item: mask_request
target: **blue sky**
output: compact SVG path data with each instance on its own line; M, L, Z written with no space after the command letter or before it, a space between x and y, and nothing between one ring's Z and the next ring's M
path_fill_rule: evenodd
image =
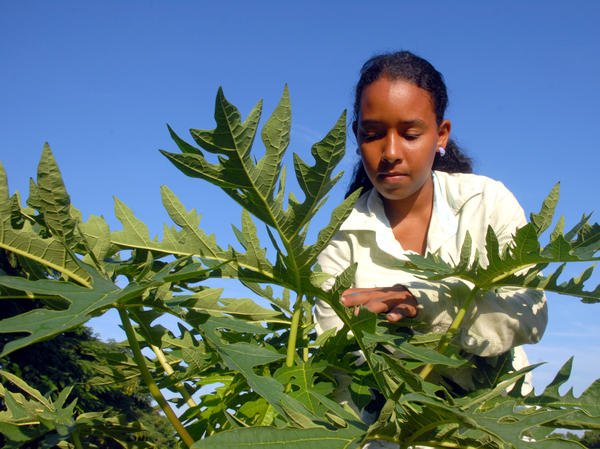
M453 124L453 135L475 161L475 172L503 181L514 193L527 212L536 211L554 183L561 180L561 199L558 210L572 226L583 213L597 209L598 173L597 134L600 121L598 77L600 62L599 2L590 1L416 2L395 1L366 3L355 1L252 2L148 1L0 1L0 160L7 171L10 189L27 195L29 177L34 175L44 141L50 143L75 206L87 217L91 214L104 215L113 230L120 228L113 211L113 194L131 207L155 235L169 219L160 204L159 186L167 184L188 208L195 207L203 214L202 227L224 245L234 238L227 223L239 224L240 210L206 182L184 178L157 150L176 151L165 126L167 122L184 138L189 128L212 128L214 98L219 85L244 116L261 97L266 117L274 107L286 82L290 87L293 116L291 149L307 159L311 145L326 133L345 108L352 108L352 92L361 63L375 53L406 48L430 60L445 76L451 101L447 115ZM572 353L576 356L572 383L579 392L598 376L600 305L582 305L574 298L549 296L550 323L541 344L526 348L532 362L549 361L547 366L536 371L535 386L543 386ZM119 332L109 319L94 322L95 329L107 339ZM352 136L341 168L349 174L356 160ZM342 197L346 177L333 193L329 209Z

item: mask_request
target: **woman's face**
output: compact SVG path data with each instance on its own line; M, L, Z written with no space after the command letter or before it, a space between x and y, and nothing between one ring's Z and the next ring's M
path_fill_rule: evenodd
M436 151L440 146L446 148L451 123L445 119L438 127L430 93L408 82L381 77L364 89L361 98L358 122L354 123L354 129L363 163L367 174L376 190L387 200L404 200L418 194L427 183L432 183L431 171Z

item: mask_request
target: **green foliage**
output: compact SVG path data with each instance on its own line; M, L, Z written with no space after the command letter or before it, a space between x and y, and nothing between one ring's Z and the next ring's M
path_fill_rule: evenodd
M451 265L435 255L415 256L400 268L436 282L451 277L470 281L474 286L447 334L419 336L408 327L393 326L364 309L356 317L339 304L339 295L351 285L356 266L349 267L326 293L319 287L327 276L314 270L315 260L353 208L358 191L333 210L329 223L311 244L307 242L308 226L342 173L333 174L345 147L345 114L311 151L314 164L294 155L294 170L303 200L287 192L283 157L289 142L291 111L287 87L278 106L261 130L264 155L257 161L252 149L261 115L260 102L245 120L219 89L215 106L216 127L212 130L190 130L198 149L169 129L180 153L161 151L182 173L214 183L242 207L241 226L233 228L241 250L222 246L199 228L200 218L195 209L188 210L168 187L161 188L163 204L175 225L164 228L162 239L151 238L147 228L124 203L115 198L115 212L124 229L111 231L103 219L92 215L85 223L69 198L49 148L44 149L36 183L32 181L28 208L21 207L17 193L10 197L4 172L0 170L0 247L19 262L27 276L0 275L0 293L6 297L40 301L43 306L0 321L0 333L12 335L3 347L2 358L73 328L113 307L118 310L134 360L114 359L99 371L97 382L125 382L141 377L180 437L182 445L197 448L258 446L266 448L297 447L318 443L322 448L358 448L372 440L386 440L401 446L520 448L576 447L577 443L550 435L555 428L598 429L600 384L596 380L580 398L557 391L571 371L567 364L541 395L520 393L524 375L534 367L512 373L508 355L495 364L478 361L481 380L474 391L465 391L431 380L475 364L452 346L452 336L463 324L461 320L484 292L506 286L560 292L592 303L600 300L600 288L586 289L591 267L578 277L559 284L562 267L547 277L540 272L550 264L595 261L600 244L600 226L588 224L589 216L565 234L561 218L544 247L539 240L552 223L558 194L557 186L528 225L518 230L511 245L501 249L493 229L488 230L485 259L473 254L470 239L466 239L458 265ZM65 402L68 390L50 403L62 420L27 417L37 433L59 435L64 444L78 445L77 420ZM374 388L383 396L383 407L373 423L364 422L353 409L334 400L341 372L346 375L355 404L366 405ZM316 337L311 310L317 296L332 305L345 327ZM208 287L213 277L234 278L271 304L270 310L249 299L221 298L221 290ZM4 422L11 427L7 436L14 448L31 436L18 434L19 416L11 393ZM168 313L180 322L178 330L168 330L154 321ZM160 390L176 396L170 401L187 409L178 418ZM22 385L31 398L17 398L43 404L50 400ZM267 226L268 244L260 240L255 219ZM357 367L355 353L360 349L367 362ZM117 275L128 280L125 286L115 284ZM84 429L99 429L104 425L93 422ZM144 357L142 349L150 350L156 357Z
M105 448L130 447L135 448L162 447L172 447L168 441L159 441L160 447L147 442L147 433L140 421L133 421L122 415L107 416L109 411L76 413L77 398L66 402L71 395L72 387L68 387L59 392L55 400L45 396L18 377L8 372L0 370L0 376L23 393L11 391L0 384L0 396L7 410L0 412L0 429L4 437L4 447L34 447L49 448L58 445L62 447L73 447L66 442L70 440L78 447ZM153 419L152 424L159 424L159 420Z
M172 430L164 418L158 415L151 405L149 395L139 380L139 374L127 349L114 342L106 343L97 339L88 328L81 326L68 332L62 333L48 340L22 348L0 359L0 368L17 376L33 389L55 396L62 391L69 392L68 399L75 406L70 409L75 415L79 437L86 447L120 448L124 442L135 443L139 446L174 447ZM38 301L3 298L0 318L7 318L41 306ZM13 264L4 251L0 249L0 268L17 277L25 274L12 258ZM56 441L56 428L48 427L43 440ZM11 334L1 334L2 346L16 337ZM23 428L25 434L36 435L30 428ZM4 437L0 437L0 446L5 445ZM6 387L11 391L13 385L9 383Z

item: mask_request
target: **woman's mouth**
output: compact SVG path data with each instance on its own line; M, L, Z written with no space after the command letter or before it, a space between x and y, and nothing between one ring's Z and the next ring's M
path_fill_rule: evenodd
M396 172L383 172L378 174L378 178L383 182L393 183L397 182L401 182L407 179L408 175L406 173Z

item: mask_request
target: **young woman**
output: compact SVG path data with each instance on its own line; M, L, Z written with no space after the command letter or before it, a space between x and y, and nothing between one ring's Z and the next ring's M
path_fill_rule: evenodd
M448 280L441 283L424 281L394 267L398 260L406 260L406 253L437 253L446 261L458 261L467 231L472 239L472 258L476 253L485 258L485 237L489 225L493 228L502 247L512 240L513 232L526 223L524 212L513 195L498 181L472 174L470 163L450 138L451 122L443 116L447 105L447 91L441 75L431 64L407 51L375 56L364 64L356 90L353 128L361 160L348 193L362 186L363 192L350 215L318 260L323 271L337 276L352 263L358 264L353 286L342 295L341 302L348 307L363 306L376 313L383 314L391 321L416 317L424 324L420 332L444 332L449 326L469 288L461 280ZM507 288L500 291L487 293L476 300L474 309L455 341L465 352L486 357L499 355L515 348L513 365L520 367L529 364L520 345L537 342L543 334L547 320L545 297L541 292ZM332 309L322 302L318 302L315 313L318 333L333 327L342 328L342 323ZM452 381L467 390L471 384L467 374Z

